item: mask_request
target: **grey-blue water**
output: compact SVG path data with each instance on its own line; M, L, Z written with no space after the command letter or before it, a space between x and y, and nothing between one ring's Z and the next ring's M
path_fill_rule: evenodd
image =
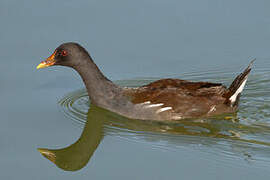
M191 0L154 0L136 1L124 0L106 1L102 0L82 1L35 1L1 0L0 5L0 84L0 111L1 115L0 126L0 179L165 179L270 179L270 106L270 69L270 2L265 0L250 1ZM108 78L123 86L138 86L159 78L170 77L201 81L223 82L227 86L239 72L243 70L252 58L257 58L246 87L241 98L240 108L237 116L226 119L201 119L194 122L182 122L170 124L162 123L143 123L139 121L131 121L95 107L88 111L89 102L84 90L83 84L76 72L68 68L54 67L42 70L35 70L36 65L50 55L59 44L68 41L80 42L90 52L96 63ZM56 154L57 162L53 163L42 156L36 148L64 149L65 153ZM67 171L76 166L79 170L71 172ZM78 164L85 160L85 164Z

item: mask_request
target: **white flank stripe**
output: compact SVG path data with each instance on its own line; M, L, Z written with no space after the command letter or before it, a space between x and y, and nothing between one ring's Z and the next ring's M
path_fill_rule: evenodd
M165 107L163 108L162 108L156 111L156 113L160 113L164 111L171 110L173 108L171 107Z
M158 104L153 104L145 106L146 108L157 107L162 106L164 104L162 103Z
M244 80L240 87L239 87L235 93L231 96L229 100L233 103L235 102L238 95L238 94L242 92L246 83L247 79L245 80Z
M147 102L140 103L143 105L152 103L150 101L145 101Z
M216 106L214 106L207 112L210 113L214 111L216 111Z
M182 119L182 116L172 116L172 119L177 120Z

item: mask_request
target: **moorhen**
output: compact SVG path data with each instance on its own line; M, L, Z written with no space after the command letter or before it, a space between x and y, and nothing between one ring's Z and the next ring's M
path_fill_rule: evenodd
M44 68L49 66L58 65L70 67L76 70L80 75L87 89L87 91L92 103L98 106L132 119L151 120L176 120L188 118L195 118L208 117L228 113L233 113L237 111L240 95L247 81L248 75L251 70L251 66L254 60L250 63L248 67L239 75L235 79L228 89L220 83L200 82L193 82L177 79L162 79L137 88L120 87L105 77L96 65L87 51L80 45L73 42L61 44L52 55L38 65L36 69Z

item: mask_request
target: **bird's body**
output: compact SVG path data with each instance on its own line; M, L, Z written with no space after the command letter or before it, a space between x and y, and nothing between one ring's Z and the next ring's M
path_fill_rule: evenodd
M98 106L132 119L153 120L175 120L187 118L194 118L207 117L227 113L232 113L237 110L239 98L242 91L247 80L248 75L251 70L251 64L235 79L229 88L227 88L221 84L217 83L203 82L193 82L177 79L162 79L137 88L123 88L118 86L106 78L99 70L86 50L76 43L65 43L58 47L52 56L38 66L40 68L55 65L60 65L72 67L79 73L83 80L92 103Z
M137 104L142 104L143 108L148 110L150 109L154 109L156 114L161 118L166 117L166 119L172 119L195 118L209 116L220 114L220 111L225 112L233 112L235 107L228 107L223 103L225 100L225 98L221 96L226 92L226 88L220 84L204 82L193 82L177 79L162 79L138 88L132 89L127 89L125 93L130 97L132 103Z

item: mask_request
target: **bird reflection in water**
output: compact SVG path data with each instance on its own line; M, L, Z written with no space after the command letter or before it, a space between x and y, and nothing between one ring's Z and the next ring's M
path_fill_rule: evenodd
M67 147L60 149L50 149L40 148L38 149L41 154L60 168L67 171L76 171L81 169L88 163L104 136L109 131L114 131L111 134L123 131L132 136L136 136L144 138L147 141L153 141L162 140L174 146L187 146L191 144L202 144L212 148L225 149L224 144L220 146L220 141L227 140L230 144L229 151L232 151L237 154L241 153L245 158L251 158L250 152L254 152L258 153L258 149L264 153L268 154L269 150L265 151L266 148L260 148L252 145L257 145L270 146L269 142L258 141L253 139L245 139L240 136L244 135L260 133L263 129L257 127L247 126L238 122L236 115L225 116L217 117L210 119L200 119L176 121L164 121L160 122L156 121L131 120L101 108L92 105L87 114L87 120L80 138L73 144ZM264 129L264 133L270 131L265 129Z
M70 171L74 171L78 170L82 168L86 165L93 154L100 143L103 137L103 128L104 120L105 116L97 112L98 108L90 108L88 112L86 124L80 137L75 143L67 147L60 149L48 149L40 148L38 149L41 154L55 164L60 168L64 170Z

